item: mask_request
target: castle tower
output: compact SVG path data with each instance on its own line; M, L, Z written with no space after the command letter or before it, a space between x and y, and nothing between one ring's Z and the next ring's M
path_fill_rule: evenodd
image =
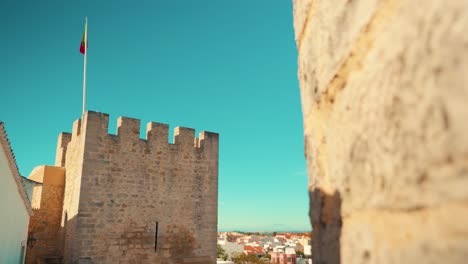
M65 179L60 242L64 263L159 263L163 264L180 263L207 264L216 262L217 210L218 182L218 134L209 132L201 132L196 139L194 129L180 127L174 129L174 143L168 143L169 127L165 124L151 122L147 124L145 139L140 139L140 120L123 117L118 118L118 127L116 136L108 133L108 115L89 111L74 123L71 135L64 133L59 136L56 158L56 166L65 168Z

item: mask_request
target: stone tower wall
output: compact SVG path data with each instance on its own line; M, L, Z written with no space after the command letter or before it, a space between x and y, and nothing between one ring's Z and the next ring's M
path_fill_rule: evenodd
M468 226L465 222L468 217L468 31L468 1L448 0L407 1L401 0L294 0L294 23L298 53L299 75L305 131L305 150L308 166L310 198L310 215L313 228L313 260L315 264L332 263L465 263L468 256Z
M80 255L81 243L75 242L80 240L81 235L77 230L77 225L80 195L85 141L85 135L82 126L82 120L79 119L74 122L70 141L67 140L63 141L60 139L67 137L65 132L59 135L56 158L56 165L60 164L66 168L65 189L63 202L62 221L61 226L63 227L63 231L62 235L63 239L62 250L64 261L64 263L76 263ZM88 116L86 112L84 116ZM64 159L66 163L62 163Z
M218 133L201 132L196 139L193 129L180 127L176 128L174 134L174 144L168 143L168 125L148 122L146 139L140 139L140 120L122 117L118 119L118 130L116 135L108 134L108 115L94 112L86 112L82 119L75 122L70 142L64 141L64 147L58 147L57 162L61 161L61 151L65 150L66 183L63 215L66 228L65 259L68 263L196 263L203 264L216 262L218 163Z
M26 256L25 263L30 264L37 263L48 257L55 256L61 256L61 250L62 248L60 239L61 235L61 222L63 197L64 193L65 171L63 167L39 166L34 169L28 178L37 182L33 189L32 196L32 205L34 214L30 219L28 232L32 237L36 239L34 246L28 248Z

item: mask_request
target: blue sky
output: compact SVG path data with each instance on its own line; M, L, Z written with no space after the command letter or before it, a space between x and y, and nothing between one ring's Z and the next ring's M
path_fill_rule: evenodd
M61 1L0 0L0 14L4 21L2 29L0 76L0 120L4 121L22 174L27 176L36 165L54 163L57 136L62 131L71 131L72 122L81 116L83 65L83 56L78 52L86 15L89 19L89 32L87 109L110 114L110 132L115 133L117 116L127 116L141 119L143 128L148 121L168 123L172 126L186 126L220 133L219 188L219 230L309 230L306 167L303 152L302 118L297 77L297 54L294 38L291 0L252 0L110 1Z

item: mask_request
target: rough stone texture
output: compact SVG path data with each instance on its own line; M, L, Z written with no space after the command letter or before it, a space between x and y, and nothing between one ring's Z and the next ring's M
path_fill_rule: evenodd
M82 174L84 145L84 137L81 131L81 119L78 119L73 123L72 138L67 146L58 147L57 157L62 155L61 150L65 148L67 149L65 160L66 160L66 177L62 213L62 223L64 240L62 253L66 263L73 263L71 259L76 259L80 252L80 243L74 242L79 240L80 234L75 232L76 230L76 217L78 214ZM63 159L56 158L56 162ZM59 135L59 139L63 136Z
M57 145L55 166L56 165L57 166L64 167L65 165L66 159L67 147L70 141L71 141L72 135L68 133L61 133L59 136Z
M294 0L296 38L299 54L299 77L304 118L305 138L305 152L308 164L309 186L311 203L310 214L313 227L313 257L315 263L464 263L468 257L468 227L462 219L468 219L468 47L468 1L438 1L368 0L352 1Z
M36 243L33 248L28 248L25 263L36 263L45 257L54 256L60 256L62 248L61 245L61 229L62 208L65 180L65 168L48 166L41 166L34 169L28 178L42 184L34 186L33 190L32 203L34 215L30 218L29 227L29 233L36 239Z
M218 174L218 134L209 132L201 132L196 139L194 129L179 127L175 128L173 144L168 143L169 125L148 122L146 139L139 139L140 121L136 119L121 117L118 121L117 135L108 134L108 115L94 112L86 112L81 119L74 122L72 135L63 133L59 136L56 158L56 166L65 166L66 176L63 205L59 207L61 220L55 226L62 231L57 239L65 263L150 263L173 264L185 263L204 264L216 262ZM156 246L156 225L158 225L157 240ZM42 193L46 190L43 184Z

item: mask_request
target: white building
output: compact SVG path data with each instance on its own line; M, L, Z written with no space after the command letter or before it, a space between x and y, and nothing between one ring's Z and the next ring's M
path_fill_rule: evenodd
M10 145L4 126L3 122L0 122L0 208L2 215L0 218L0 263L23 263L27 247L29 218L33 213L26 189L22 178L19 173L15 158Z

